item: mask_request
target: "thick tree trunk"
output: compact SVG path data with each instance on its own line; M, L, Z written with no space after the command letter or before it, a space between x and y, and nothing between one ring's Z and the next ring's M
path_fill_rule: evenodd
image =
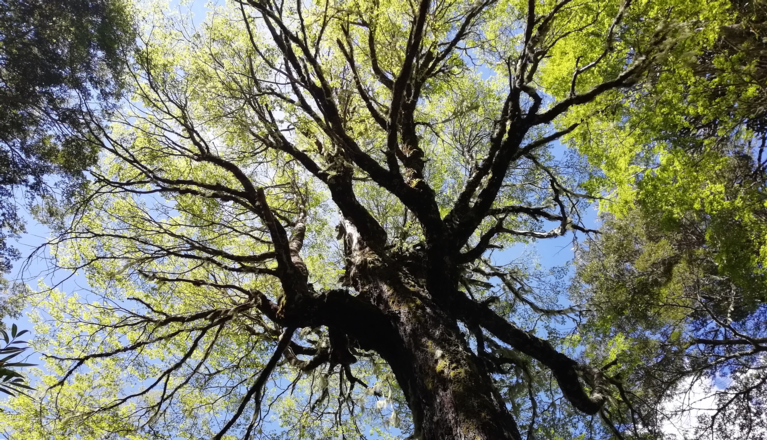
M388 285L379 287L374 303L389 317L395 342L379 352L390 365L408 401L414 420L416 438L425 440L464 439L521 439L515 422L493 385L491 376L478 357L473 353L458 327L457 321L416 289L409 289L401 285Z
M514 419L500 400L489 375L479 359L471 351L455 323L419 304L411 304L400 309L397 329L403 344L396 358L388 360L407 399L414 419L417 438L425 440L462 439L521 439Z
M422 440L438 440L455 439L488 440L521 439L516 423L493 384L491 376L480 359L473 353L458 326L458 319L450 311L444 299L438 301L426 288L429 265L422 254L400 254L391 259L373 256L356 233L356 229L349 221L344 226L347 261L347 282L361 293L359 300L378 310L369 316L378 316L387 323L371 326L371 322L351 322L348 314L338 317L337 323L345 327L341 330L379 353L390 365L408 401L415 425L415 437ZM443 299L449 297L448 291L457 288L446 273L439 284ZM369 332L376 327L380 333L374 335Z

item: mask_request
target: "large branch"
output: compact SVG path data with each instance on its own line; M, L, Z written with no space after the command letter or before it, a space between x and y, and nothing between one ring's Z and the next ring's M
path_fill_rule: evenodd
M392 90L394 86L394 80L392 79L382 70L378 61L375 39L375 29L368 24L368 44L370 56L371 67L376 77L380 83L390 90Z
M433 223L433 219L439 217L436 202L424 203L423 193L408 185L399 174L385 168L368 154L364 152L353 138L347 133L333 96L333 91L326 79L319 61L311 53L298 36L293 33L277 14L264 4L249 0L249 4L261 13L272 37L277 44L287 63L297 71L303 71L303 60L310 65L319 85L306 74L299 79L313 97L318 107L328 123L319 123L320 129L341 148L349 159L379 185L394 195L406 206L427 224ZM412 66L400 73L402 87L406 87L408 76L401 75L412 70ZM300 49L303 57L299 59L293 48L294 45ZM422 26L422 20L416 22L415 27ZM411 44L420 43L420 38ZM302 106L303 111L310 111Z
M554 20L571 0L562 0L555 5L550 12L542 16L536 16L534 1L529 0L522 53L513 70L509 67L509 93L498 121L498 130L492 139L488 153L475 175L471 176L445 220L450 232L449 241L454 244L455 250L463 247L490 210L502 185L507 170L512 162L524 156L534 149L554 141L571 132L577 124L521 147L524 136L530 128L537 125L548 124L574 106L588 103L607 91L631 85L648 66L653 57L639 57L615 79L604 82L581 94L576 94L574 90L569 97L558 102L542 113L538 113L543 100L533 86L534 75L541 60L568 32L555 38L549 43L544 41ZM608 47L614 36L614 32L631 2L627 1L622 5L611 26L606 37ZM526 116L522 114L522 92L534 100ZM603 60L605 56L600 56L593 63L580 69L575 68L574 78ZM666 35L661 35L652 42L653 50ZM472 207L471 201L477 197ZM484 181L484 188L479 189Z
M576 361L557 351L546 341L524 331L498 315L485 305L479 304L461 295L462 300L457 307L461 308L464 319L476 323L487 330L500 340L543 364L552 372L558 383L563 394L573 405L577 409L588 414L597 414L606 401L606 397L595 390L591 396L587 393L580 381L578 373L580 366Z
M470 180L446 220L450 226L451 242L460 249L467 241L491 209L503 184L508 169L511 163L534 150L557 140L576 129L577 123L522 147L523 137L533 125L547 124L573 106L588 103L606 91L628 85L647 64L639 60L615 79L601 84L586 93L568 98L556 104L549 110L542 114L519 121L509 129L507 137L493 156L488 155L487 165L482 167L480 171L489 176L485 185L476 197L476 202L469 207L469 202L480 185L481 179L475 177Z
M410 31L410 36L406 50L404 61L399 74L393 84L391 103L389 107L389 123L387 141L388 149L393 152L399 148L398 141L398 131L400 127L400 111L402 107L406 88L411 79L413 73L415 60L420 51L424 28L430 3L430 0L421 0L418 11L418 15L414 24Z
M358 200L353 190L353 171L342 166L340 171L334 173L319 167L308 154L298 148L291 142L286 137L276 126L273 114L267 109L262 108L256 105L251 106L262 119L268 119L274 121L267 128L272 139L260 135L251 130L251 134L254 138L276 150L284 152L296 159L303 167L327 186L335 203L341 211L344 217L355 223L366 243L374 249L382 249L387 240L386 231ZM315 139L315 143L319 144L319 140Z
M337 40L337 44L351 69L357 90L369 113L375 122L384 130L387 128L387 121L376 108L371 97L365 89L362 83L354 57L353 46L348 30L344 29L344 33L347 41L348 49L341 40ZM390 165L390 170L394 171L391 167Z
M650 58L640 57L628 68L612 80L604 82L594 87L590 90L582 94L574 94L565 99L560 101L555 104L547 111L535 117L535 124L546 124L552 122L555 118L564 113L572 107L588 103L607 91L632 85L640 74L648 67Z

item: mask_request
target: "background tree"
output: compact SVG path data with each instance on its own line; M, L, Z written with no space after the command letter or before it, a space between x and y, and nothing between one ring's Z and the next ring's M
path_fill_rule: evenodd
M580 253L579 283L574 286L576 297L589 302L592 357L605 358L603 338L617 338L635 349L621 355L613 371L629 378L644 412L668 417L668 399L673 396L714 382L715 403L699 413L698 429L687 432L691 438L712 437L762 438L767 428L763 397L767 378L764 372L766 292L767 230L765 155L767 79L766 4L762 2L732 2L733 18L720 24L717 34L686 40L682 56L672 57L654 70L647 83L629 98L629 106L603 102L578 138L574 140L603 171L589 182L599 188L618 187L614 203L602 206L607 211L604 234ZM701 403L689 402L676 410L689 413Z
M97 110L106 111L119 94L119 79L125 63L125 48L129 46L135 33L124 3L120 0L0 0L0 274L9 272L13 261L20 256L20 252L9 244L9 239L25 231L20 209L30 208L34 201L45 196L50 204L56 195L66 195L82 184L85 170L96 162L97 150L79 137L82 130L87 124L85 116L98 117ZM5 345L0 351L0 393L23 393L28 387L17 368L30 365L11 361L24 351L16 338L27 331L18 332L14 323L9 340L4 324L0 323ZM20 316L28 290L23 283L9 281L0 275L0 318ZM55 185L60 186L58 191L51 189Z
M37 302L50 316L39 321L37 348L51 355L43 403L18 400L1 417L10 434L22 438L129 438L133 437L250 438L263 434L265 417L281 422L285 438L361 437L370 430L383 437L382 421L417 439L496 439L652 436L658 416L634 410L623 380L609 370L616 360L586 357L571 322L582 310L556 304L562 287L540 279L529 261L507 263L494 250L577 232L589 233L579 214L591 198L578 191L583 163L556 157L551 144L569 134L576 135L586 110L620 96L665 58L677 54L692 25L705 25L699 36L713 33L726 8L715 2L703 13L696 2L678 2L670 9L652 4L565 0L558 2L276 2L252 0L216 8L200 27L184 27L182 18L148 7L141 49L132 68L133 100L106 125L94 121L86 138L103 153L89 187L52 244L58 266L84 273L93 291L80 298L51 289Z
M19 207L27 205L36 197L53 194L51 186L57 183L66 191L82 183L83 171L96 161L97 153L93 145L82 141L77 131L84 129L84 114L107 108L119 91L119 78L125 62L125 47L129 46L133 38L132 25L122 0L0 0L0 137L0 271L7 272L11 267L11 261L19 256L19 252L8 244L8 238L23 232L24 226L19 214Z

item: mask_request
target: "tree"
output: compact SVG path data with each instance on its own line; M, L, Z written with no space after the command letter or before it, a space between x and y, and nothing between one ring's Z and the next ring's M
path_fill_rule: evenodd
M605 233L580 252L578 280L573 289L592 311L588 326L594 356L598 356L604 339L616 339L635 348L623 355L613 371L620 372L640 397L633 403L645 413L664 414L670 396L687 391L697 384L714 383L712 408L700 414L697 428L688 432L690 438L715 437L762 438L767 427L763 395L767 390L763 364L767 331L764 325L767 245L765 183L765 77L764 2L733 3L734 16L721 24L714 36L685 42L687 57L673 59L653 73L649 82L633 96L632 106L613 107L593 120L592 133L600 133L600 128L612 123L609 136L579 137L577 145L595 152L590 154L603 170L591 184L604 185L604 181L618 181L619 191L614 203L606 204ZM690 412L696 401L677 410Z
M84 128L84 115L100 106L106 110L119 91L119 78L124 64L125 50L133 38L132 25L122 0L0 0L0 100L3 104L0 108L0 272L10 271L12 260L19 257L19 252L7 244L7 239L25 230L19 215L17 198L21 189L25 193L19 197L29 202L40 196L52 195L53 176L60 177L58 183L73 188L82 182L84 169L96 162L97 152L92 145L82 141L77 133Z
M85 114L97 117L97 110L106 111L119 94L119 81L127 47L133 38L133 26L122 0L0 0L0 138L0 317L20 317L28 290L23 283L9 282L1 274L11 271L13 260L19 258L20 252L8 243L8 239L26 231L18 209L44 196L50 205L57 194L51 187L57 184L64 196L77 189L84 179L84 170L96 161L97 151L79 137L78 132L86 126ZM11 341L0 323L6 346L1 349L0 374L0 392L23 393L24 377L13 368L27 365L9 360L23 352L15 338L27 331L17 333L15 323L11 329Z
M695 3L678 2L670 11L647 3L589 2L345 2L288 3L251 0L218 8L200 28L180 28L178 18L148 7L142 45L131 67L134 100L107 125L96 120L84 137L103 153L88 188L53 242L57 266L84 272L96 297L77 298L52 289L41 302L51 319L40 324L55 376L44 377L50 405L18 401L2 417L12 433L26 438L175 436L197 438L249 438L261 432L264 413L274 408L288 438L358 437L383 417L415 439L440 439L571 438L579 435L647 437L657 422L652 416L621 420L631 403L623 382L603 365L582 357L567 317L577 318L580 308L556 306L556 290L546 290L526 265L504 263L493 250L572 233L591 233L578 214L592 198L579 191L581 163L555 160L551 145L579 129L580 122L561 123L589 103L622 95L686 38L689 23L715 23L722 15L715 2L705 14Z

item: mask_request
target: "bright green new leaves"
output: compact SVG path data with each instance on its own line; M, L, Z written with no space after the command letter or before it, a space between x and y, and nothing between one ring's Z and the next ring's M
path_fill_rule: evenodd
M715 14L694 17L679 28L690 36L678 42L662 65L627 97L584 107L583 124L569 141L600 168L589 184L592 191L611 193L610 201L602 204L605 215L605 234L583 251L574 293L595 308L589 327L599 335L591 349L592 355L608 360L600 350L604 338L630 336L634 349L620 356L615 368L638 384L634 392L644 396L646 417L662 416L664 399L684 381L727 377L728 389L715 389L717 410L703 417L696 435L703 431L735 434L733 426L752 426L757 433L762 406L751 394L765 384L764 375L758 371L760 344L765 335L764 320L767 280L767 205L764 157L764 98L767 94L764 78L764 3L731 3L714 5Z
M762 155L764 132L759 130L761 114L756 105L767 89L758 83L759 52L750 52L755 46L747 39L736 47L727 33L733 22L742 27L756 26L762 18L754 18L754 8L715 4L713 15L699 16L684 26L696 25L692 37L682 40L659 70L623 104L593 104L591 116L584 112L584 125L570 139L602 172L589 183L593 189L614 191L612 201L601 208L618 215L612 224L634 224L637 218L655 230L649 242L636 247L655 249L660 256L668 246L674 248L677 234L689 234L695 237L689 250L697 246L716 267L714 272L750 292L744 300L754 307L765 299L761 291L764 281L767 250L767 231L765 224L764 168Z

